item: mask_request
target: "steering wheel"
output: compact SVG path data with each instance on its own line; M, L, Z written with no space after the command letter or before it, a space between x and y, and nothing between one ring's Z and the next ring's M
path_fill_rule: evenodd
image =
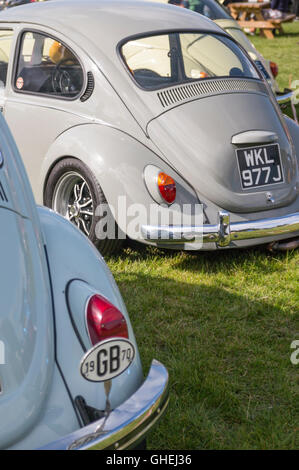
M70 74L67 70L62 70L61 67L65 64L69 63L71 59L61 59L56 65L52 73L51 79L53 92L59 94L68 94L73 91L74 91L75 87L73 83L72 78Z
M238 67L233 67L230 69L229 76L234 77L244 77L244 72Z

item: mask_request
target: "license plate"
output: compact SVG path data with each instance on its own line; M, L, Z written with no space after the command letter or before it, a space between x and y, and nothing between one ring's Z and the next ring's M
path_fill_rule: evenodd
M80 363L80 373L86 380L94 382L101 382L110 380L124 372L130 365L134 359L135 355L135 347L129 340L122 338L113 338L101 342L96 345L85 354Z
M236 150L237 157L241 180L242 189L247 189L282 183L283 183L284 179L281 161L279 144L272 144L263 146L244 148Z

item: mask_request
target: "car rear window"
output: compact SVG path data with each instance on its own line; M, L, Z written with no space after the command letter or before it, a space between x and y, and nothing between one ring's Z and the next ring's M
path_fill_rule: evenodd
M192 33L172 33L131 39L121 46L121 54L131 75L143 89L156 89L170 85L184 83L189 81L223 77L260 78L251 62L238 46L230 39L222 35L196 32Z

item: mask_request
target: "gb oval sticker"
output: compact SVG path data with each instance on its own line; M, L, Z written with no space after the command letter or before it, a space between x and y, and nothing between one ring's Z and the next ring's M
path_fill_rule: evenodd
M122 338L113 338L101 342L97 344L84 355L80 364L80 373L86 380L94 382L101 382L109 380L123 373L131 364L135 356L135 347L129 340Z

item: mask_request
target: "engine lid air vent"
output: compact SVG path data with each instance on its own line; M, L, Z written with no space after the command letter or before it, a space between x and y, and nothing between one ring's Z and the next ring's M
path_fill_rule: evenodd
M198 97L235 92L257 92L267 94L267 90L263 82L243 79L229 79L217 79L215 80L211 79L200 82L195 82L188 84L186 84L164 90L157 93L160 103L164 107L172 106L181 101L186 101Z

